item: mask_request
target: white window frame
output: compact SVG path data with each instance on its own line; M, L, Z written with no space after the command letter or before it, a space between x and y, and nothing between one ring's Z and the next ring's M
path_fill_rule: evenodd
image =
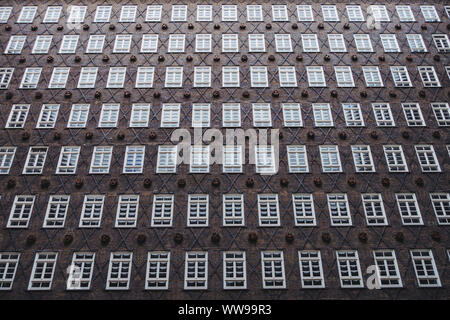
M187 17L187 5L172 5L172 9L171 20L173 22L182 22L186 21Z
M252 103L253 127L271 127L272 125L271 108L271 104L269 103Z
M120 15L119 22L123 22L134 23L136 19L137 7L136 5L122 5Z
M223 152L222 173L243 173L243 164L244 154L242 150L242 145L224 145L223 148Z
M281 224L279 202L278 198L278 194L268 194L265 193L257 195L258 203L258 217L260 227L279 227Z
M143 173L143 169L145 161L145 146L141 145L131 145L126 147L126 151L125 152L123 169L122 173L127 174L138 174Z
M237 7L236 5L230 5L226 4L228 5L223 5L221 6L222 20L224 22L233 22L238 20L238 16Z
M190 165L189 167L190 173L209 173L210 169L210 149L209 145L194 145L189 149L191 150L190 155Z
M417 66L424 87L441 87L441 84L438 77L434 67L432 66Z
M384 86L380 71L378 66L363 66L362 68L366 85L368 87L382 87Z
M145 290L166 290L169 288L170 266L170 261L171 251L148 251L147 262L146 275L145 286Z
M306 68L308 80L309 87L327 87L326 83L324 71L322 66L306 66Z
M285 127L302 127L303 125L301 106L299 103L282 103L281 105L283 110L283 114L284 124Z
M250 67L251 79L251 87L261 88L268 87L269 85L268 80L267 67L263 66L252 66Z
M240 87L240 67L238 66L223 66L222 69L222 86L225 87Z
M117 54L118 53L129 53L131 48L132 39L132 35L130 34L117 34L115 38L113 53Z
M180 113L181 105L179 104L163 104L161 114L161 122L160 126L163 128L174 128L179 127L180 121Z
M340 158L339 149L338 145L320 145L319 148L322 168L322 172L327 173L337 173L342 172L342 167Z
M195 52L198 53L208 53L212 51L212 35L210 34L196 34L195 43Z
M154 194L153 199L152 208L152 212L151 227L172 227L173 220L174 202L174 194Z
M365 125L363 116L361 111L361 107L359 103L342 103L342 106L345 119L347 128L348 127L364 127Z
M391 66L390 69L393 80L396 87L412 87L412 83L406 66Z
M124 87L126 75L127 67L110 67L108 75L108 79L107 81L106 88L122 88Z
M35 17L37 12L38 6L23 6L20 13L19 17L16 22L17 23L25 23L29 24L34 22L33 21Z
M105 290L128 290L129 288L132 268L133 264L132 265L133 252L111 252L110 257L106 286Z
M247 289L247 283L246 260L246 251L223 251L223 290L243 290Z
M155 69L154 67L138 67L136 78L135 88L152 88L153 86L154 79Z
M51 78L49 83L48 88L53 89L62 89L66 88L67 82L71 68L69 67L54 67L53 70Z
M331 226L335 227L344 226L352 226L352 220L347 194L345 193L328 193L327 196L327 202L330 219Z
M69 206L70 199L70 195L50 195L44 220L43 228L64 228L66 218Z
M388 222L383 201L382 197L380 193L361 193L362 203L365 214L367 226L384 226L388 225Z
M352 71L350 66L335 66L334 68L335 72L336 80L338 87L355 87Z
M205 5L197 4L197 16L196 21L199 22L212 21L212 5Z
M16 195L13 203L11 207L10 213L7 224L6 228L28 228L29 224L33 211L34 204L36 199L36 195Z
M310 289L325 288L325 283L323 269L322 265L321 252L318 250L299 250L298 253L299 265L301 281L302 285L302 289Z
M3 271L0 275L0 291L7 291L12 290L14 283L15 278L21 255L20 253L14 252L0 252L0 269ZM1 16L1 9L0 11L0 18ZM1 19L0 22L1 24Z
M51 35L41 35L37 36L32 50L32 54L47 54L51 45L53 36Z
M265 44L265 35L263 34L259 34L253 33L255 34L248 34L248 52L264 52L266 51Z
M13 164L17 147L6 146L2 146L1 148L0 146L0 175L8 175L10 171L12 164Z
M84 197L83 205L80 218L79 228L101 228L101 223L104 205L105 195L93 195L89 194Z
M312 109L314 117L314 123L315 127L334 127L334 122L330 104L328 103L313 103L312 105Z
M188 194L187 221L187 227L209 227L209 194Z
M360 22L365 21L363 13L360 5L346 5L346 8L348 19L351 22Z
M71 110L71 111L67 125L68 128L85 128L87 123L89 114L90 106L89 104L73 104Z
M439 22L441 21L434 5L422 5L421 7L420 5L421 12L426 22Z
M395 251L387 249L385 250L374 250L373 252L374 260L376 267L378 278L378 283L382 289L387 288L400 288L403 286L401 277L397 262Z
M105 35L90 35L86 50L86 53L90 54L91 53L102 53L103 51L105 39Z
M371 40L369 34L355 34L353 35L356 47L358 52L374 52Z
M126 194L121 194L123 195L119 195L116 217L115 222L115 228L134 228L137 226L137 222L139 211L139 202L140 196L131 194L130 195Z
M421 211L415 193L396 193L395 196L398 209L403 225L423 225L423 221Z
M184 290L207 290L208 286L208 251L187 251L185 255L185 267L184 286Z
M87 252L74 252L72 259L71 265L69 267L69 275L66 286L66 290L90 290L91 284L94 268L95 257L95 253Z
M287 145L286 148L288 161L289 173L309 173L309 166L308 161L307 150L305 145Z
M223 194L222 202L223 218L222 222L224 227L230 227L245 226L245 215L244 194Z
M396 5L396 11L399 18L400 22L414 22L416 21L410 5Z
M112 158L113 146L105 146L99 145L101 146L95 146L93 151L92 156L90 167L89 174L108 174L109 172Z
M272 5L272 21L289 21L288 13L286 5Z
M302 40L302 48L303 52L311 52L311 53L320 51L319 42L317 36L317 34L301 34Z
M112 10L112 6L97 6L96 13L95 12L94 22L97 23L106 23L110 21L111 14Z
M77 47L79 39L79 35L64 35L60 46L59 54L75 54Z
M442 102L439 102L435 103L431 103L431 106L438 126L450 126L450 108L448 103Z
M177 146L167 145L162 145L158 146L158 153L156 173L176 173L177 167Z
M262 6L260 5L247 5L247 21L263 21L263 15Z
M132 105L132 107L129 125L130 128L144 128L148 127L150 115L151 107L151 105L146 103L136 103Z
M26 68L23 75L21 83L19 88L22 89L36 89L38 85L42 71L42 68L38 67L39 68Z
M289 34L276 34L274 35L275 39L275 42L276 52L280 53L287 52L292 52L293 50L292 46L291 35Z
M450 225L450 194L448 193L430 193L430 197L433 208L438 224L439 225Z
M364 284L360 264L359 256L357 250L336 250L336 256L338 268L340 283L341 288L363 288Z
M0 7L0 23L2 24L7 23L8 19L9 20L13 7Z
M261 174L276 174L278 170L278 165L274 162L276 161L274 151L274 146L265 146L259 145L261 146L255 146L255 172Z
M395 123L391 108L389 103L381 102L379 103L372 103L372 108L377 125L377 126L382 127L395 127Z
M314 21L314 18L312 9L311 5L298 5L296 6L297 10L298 21L307 22Z
M388 53L397 52L401 52L401 50L398 44L398 42L395 34L380 34L380 40L382 44L384 51L384 52Z
M168 53L183 53L185 50L185 34L170 34L169 37Z
M25 163L22 174L42 174L44 168L47 155L48 151L48 146L30 146Z
M207 88L211 87L211 67L207 66L196 66L198 67L194 67L194 82L193 86L196 87L207 87Z
M261 259L262 277L263 289L286 289L286 282L284 260L284 255L283 251L261 251Z
M239 39L238 34L222 34L222 52L239 52Z
M81 146L62 146L61 149L59 158L55 174L75 174L76 172L79 157L81 149Z
M144 34L142 37L141 43L141 47L140 52L143 53L156 53L158 50L159 39L159 35L157 34Z
M293 207L295 223L295 226L307 227L308 226L316 226L317 222L316 223L316 218L314 204L314 198L312 193L308 194L292 194Z
M81 69L78 83L77 88L82 89L90 89L95 88L98 72L98 67L82 67Z
M386 162L390 173L391 172L409 172L408 166L404 155L403 149L401 145L383 145L383 149L385 154Z
M279 66L278 69L280 87L297 87L297 85L296 70L294 66Z
M375 172L375 168L373 159L370 145L352 145L351 147L353 159L354 160L355 172L360 173L371 172Z
M445 34L433 34L432 37L435 45L438 51L439 52L443 53L448 52L450 52L450 42L448 36Z
M223 120L222 126L225 127L241 127L241 110L240 103L223 103L222 106L222 122Z
M60 105L58 104L43 104L42 106L36 126L36 128L41 129L54 128L58 115L60 107Z
M328 38L329 48L330 52L336 52L340 53L347 52L347 48L346 47L344 38L343 34L336 34L332 33L334 34L328 34Z
M52 285L54 276L54 272L56 267L57 262L58 254L57 252L37 252L34 260L33 267L28 286L28 291L44 291L51 290Z
M178 88L182 87L183 83L183 67L166 67L165 83L165 87L170 88Z
M441 168L434 149L433 145L415 145L414 147L415 149L419 164L420 164L421 170L423 173L436 172L441 172Z
M421 34L406 34L406 38L411 52L421 52L425 53L428 52L427 48L424 42L423 38Z
M8 89L11 80L12 80L15 68L0 68L0 90L3 90Z
M100 128L112 128L117 127L117 124L119 116L120 108L120 104L113 103L109 103L107 104L103 104L102 107L98 124L99 129Z
M162 9L162 5L148 5L147 8L145 22L159 22L161 21Z

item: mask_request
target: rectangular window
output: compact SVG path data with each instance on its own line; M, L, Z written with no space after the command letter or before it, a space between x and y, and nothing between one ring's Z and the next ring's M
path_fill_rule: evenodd
M118 117L119 116L120 104L103 104L101 111L98 127L112 128L117 127Z
M395 194L397 205L402 221L403 225L423 225L422 215L417 201L416 195L413 193L403 193L399 194Z
M174 22L181 22L186 21L187 17L187 6L185 5L172 5L172 12L171 21Z
M344 39L343 34L328 34L328 40L329 44L330 52L345 52L347 51Z
M10 81L11 81L13 73L14 73L14 68L0 68L0 90L4 89L8 89Z
M380 34L381 43L382 43L384 50L384 52L401 52L400 48L397 41L395 34Z
M389 22L390 20L388 12L385 5L370 5L368 8L368 14L374 17L375 22Z
M249 34L248 37L248 48L249 52L265 52L265 39L264 34Z
M414 22L416 21L414 17L413 13L410 6L408 5L397 5L396 7L396 11L399 18L400 22Z
M35 41L34 46L32 50L32 54L47 54L49 50L52 40L53 36L49 35L40 35L39 37L38 35Z
M74 54L76 51L77 46L79 38L79 35L64 35L63 39L62 40L59 52L61 54Z
M193 173L208 173L209 171L209 146L201 146L195 145L191 147L190 166L190 172Z
M418 284L419 287L441 287L441 282L439 276L434 259L432 251L428 249L416 249L414 250L410 250L411 255Z
M145 34L142 36L141 49L140 53L156 53L158 50L158 45L159 35L157 34Z
M280 226L280 215L278 199L278 194L258 194L258 208L259 222L259 226L262 227Z
M391 108L389 103L372 103L372 107L377 126L384 127L391 127L395 126L395 122L392 113Z
M169 195L155 194L153 198L152 218L151 225L153 227L171 227L172 225L174 204L174 195Z
M386 161L388 166L389 172L407 172L409 171L406 162L403 151L402 146L398 145L384 145L383 148L385 155Z
M291 36L290 34L275 34L275 38L276 52L291 52L293 51L292 47Z
M197 5L197 21L212 21L212 6L210 5Z
M207 227L209 223L209 195L198 194L196 195L189 195L188 202L188 208L187 227Z
M393 79L396 87L412 87L412 82L411 82L407 68L404 66L391 66L390 68Z
M139 195L120 195L119 198L117 209L115 225L116 228L132 228L136 227L137 223L138 214L139 206Z
M158 149L158 153L157 166L156 173L176 173L177 157L177 146L159 146Z
M166 67L165 87L182 87L183 81L183 67Z
M296 103L282 103L283 114L284 124L285 127L303 127L301 108L300 109L300 104Z
M52 285L58 254L54 252L39 252L36 253L31 276L29 281L28 290L35 291L50 290Z
M316 219L314 205L313 194L293 194L292 196L293 202L293 206L295 222L295 226L316 226Z
M351 68L350 66L336 66L334 67L335 71L336 80L338 87L353 87L355 86Z
M42 70L42 68L26 68L20 85L20 89L36 89L39 81Z
M331 22L335 21L339 21L339 19L336 6L334 5L323 5L321 6L322 10L322 13L324 21L329 21Z
M98 67L82 67L81 70L79 79L77 88L87 89L85 88L95 88L98 71Z
M450 126L450 108L448 104L449 103L432 103L431 105L437 122L439 126Z
M2 24L7 23L11 14L13 8L11 7L0 7L0 23Z
M307 66L306 69L308 78L308 82L310 87L326 87L325 75L324 74L323 67L321 66Z
M287 147L287 151L289 170L290 173L305 173L309 172L308 160L307 156L306 147L305 145L288 145Z
M441 85L436 73L436 72L433 66L417 66L418 70L422 80L424 88L425 87L441 87Z
M286 287L285 271L284 264L284 256L282 251L261 251L262 277L263 285L263 289L285 289Z
M272 5L272 13L273 21L287 21L289 20L288 15L287 6L285 5Z
M153 67L138 67L136 78L136 82L135 87L138 88L151 88L153 87L154 75L155 68Z
M89 104L73 104L71 110L68 123L67 126L69 128L82 128L86 127L86 123L87 123L90 106Z
M170 262L170 251L159 252L157 251L148 251L147 264L146 275L145 290L167 290L169 286Z
M275 159L274 148L273 146L255 146L256 165L255 165L256 173L263 174L275 174L277 171L277 167L275 163Z
M382 199L381 194L361 194L365 214L366 216L366 221L368 226L379 226L388 225L386 214Z
M107 83L106 87L109 88L122 88L124 87L126 71L128 69L125 67L110 67Z
M311 5L297 5L297 9L298 19L300 21L314 21L314 19Z
M320 51L319 46L318 39L316 34L303 34L301 35L302 39L302 43L303 51L306 52L318 52Z
M132 261L133 252L111 252L107 279L106 290L128 290L131 275Z
M396 256L394 250L373 250L374 260L377 267L377 273L379 281L381 288L397 288L402 287L402 282L398 268Z
M211 67L194 67L194 87L211 87Z
M247 5L247 21L263 21L263 17L262 6L260 5Z
M57 89L64 89L66 86L70 70L70 67L55 67L52 74L51 79L49 83L48 88Z
M270 104L268 103L253 103L252 105L253 117L253 123L254 127L270 127L272 126L271 113Z
M298 251L300 272L302 285L302 289L321 288L325 288L325 284L322 266L321 253L317 250L304 250L302 251Z
M237 7L236 5L222 5L222 21L237 21L238 18Z
M223 225L228 227L233 226L245 226L244 205L244 198L243 194L223 194L223 200L222 204L223 210Z
M123 173L142 173L143 171L144 160L145 154L145 146L127 146L126 149L123 169Z
M37 12L38 7L36 6L24 6L21 11L18 20L17 18L17 23L32 23L34 19Z
M433 146L431 145L415 145L415 149L422 172L426 173L427 172L441 172L441 170L435 151Z
M135 22L137 9L137 6L133 5L123 5L121 10L119 22Z
M15 155L16 149L18 148L14 147L10 147L4 146L6 147L0 147L0 175L7 174L9 174Z
M288 66L284 66L284 67L280 66L279 68L278 66L279 77L280 87L297 87L297 85L296 72L295 67Z
M211 41L211 34L197 34L196 37L196 53L207 52L211 52Z
M448 36L445 34L433 34L432 37L435 45L439 53L440 52L450 52L450 44Z
M337 262L340 280L341 288L362 288L364 287L359 258L358 252L355 250L337 250L336 253Z
M439 225L450 225L450 194L448 193L430 193L430 196L434 211Z
M130 122L129 126L132 127L144 127L142 128L148 127L150 112L151 105L149 104L145 104L139 103L141 104L133 104L130 118Z
M362 68L367 88L368 87L383 87L383 83L380 72L378 66L363 66Z
M12 289L15 277L21 254L17 253L1 252L0 255L0 291L4 291ZM0 18L1 16L1 9L0 11Z
M49 198L47 209L44 221L43 228L64 228L64 226L69 206L70 196L68 195L51 195Z
M103 209L104 203L104 195L85 195L81 214L79 228L93 228L100 227L101 223Z
M210 104L193 104L192 107L192 127L196 128L209 127L210 125Z
M132 35L116 35L115 39L114 50L113 48L113 53L129 53L130 51L131 45Z
M87 6L70 6L71 10L68 19L67 18L68 23L73 23L71 24L79 23L83 23L85 18L85 15L87 10Z
M222 52L239 52L239 45L238 34L222 34Z
M427 52L427 48L426 47L423 39L421 34L406 34L406 38L408 42L411 52Z
M251 86L254 87L268 87L268 82L267 67L260 67L252 66L254 67L250 67L251 77Z
M185 35L183 34L171 34L169 37L169 41L168 52L173 53L180 53L184 52L185 48Z
M145 21L148 22L157 22L161 21L162 5L148 5L147 8L146 16Z
M89 38L89 40L87 46L86 53L102 53L104 45L105 37L104 35L91 35Z
M327 194L327 200L331 223L332 226L352 226L352 221L350 213L349 205L347 197L347 194Z
M77 146L66 146L61 148L60 156L59 159L56 171L56 174L75 174L76 172L77 165L81 147Z
M351 148L353 156L355 168L356 172L375 172L375 169L372 156L371 149L369 145L352 145Z
M358 22L365 21L361 7L362 6L356 5L347 5L346 8L347 13L349 21L352 22Z
M37 128L41 129L50 128L54 128L57 118L59 111L60 105L58 104L52 105L54 104L43 104L41 110L36 127Z
M440 22L440 19L435 8L435 6L431 5L422 5L424 6L420 6L421 11L424 18L426 22Z
M25 164L22 174L41 174L43 170L47 154L48 148L49 147L30 147Z
M69 277L66 288L68 290L90 290L93 273L94 269L95 253L83 252L74 252L71 263L70 268Z
M239 71L240 73L239 67L229 66L223 66L222 69L222 86L225 87L239 87L240 85L240 76Z
M208 287L208 252L195 252L191 251L186 253L185 260L185 267L184 290L206 290Z
M337 145L326 145L322 146L319 146L320 154L322 165L322 171L331 173L336 172L342 172L341 161L340 162L339 150Z
M97 8L94 20L95 23L105 23L110 21L111 12L112 10L112 6L97 6Z
M17 105L17 104L12 106L8 119L7 123L5 127L8 128L23 128L25 124L29 112L30 106L31 105Z
M346 123L346 126L351 127L361 127L365 126L364 121L361 110L360 104L358 103L343 103L342 106Z
M223 103L222 108L223 106L222 113L223 127L240 127L241 125L241 115L240 104L238 103Z
M231 145L233 146L223 146L223 172L226 173L240 173L242 172L243 162L243 157L242 146L235 146Z
M333 117L332 117L330 104L326 103L327 104L317 103L313 103L312 106L314 117L315 126L318 127L332 127L334 126Z
M11 208L10 214L7 225L7 228L28 228L29 223L33 209L34 204L35 200L35 195L15 195L14 202Z
M180 108L181 108L180 104L163 104L162 108L161 121L161 127L179 127L180 117Z
M89 174L107 174L109 173L112 156L113 147L111 146L95 146L93 151Z
M246 255L245 251L223 251L223 289L229 290L247 289L246 264Z
M373 49L369 34L355 34L353 35L356 46L358 52L373 52Z

